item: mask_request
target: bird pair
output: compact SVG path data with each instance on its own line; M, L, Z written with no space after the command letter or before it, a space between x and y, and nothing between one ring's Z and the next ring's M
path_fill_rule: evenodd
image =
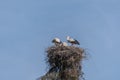
M65 42L62 42L59 38L55 38L52 40L52 44L53 43L57 46L62 46L60 45L64 46L68 46L69 45ZM75 45L80 45L80 44L77 40L72 38L69 36L66 37L68 43L71 43L71 45L77 44Z

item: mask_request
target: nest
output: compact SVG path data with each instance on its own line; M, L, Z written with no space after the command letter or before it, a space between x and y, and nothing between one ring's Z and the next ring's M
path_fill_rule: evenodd
M74 46L53 46L49 47L46 51L47 55L46 57L46 61L49 66L49 70L44 77L49 75L50 74L56 73L57 75L58 76L53 76L56 78L52 79L49 78L49 80L79 80L82 75L84 75L81 73L83 73L81 69L82 69L81 62L86 56L84 53L84 49ZM41 79L44 80L48 80L48 79Z

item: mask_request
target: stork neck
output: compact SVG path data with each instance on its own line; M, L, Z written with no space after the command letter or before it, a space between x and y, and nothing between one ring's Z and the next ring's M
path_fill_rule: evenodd
M71 38L68 36L67 39L68 40Z

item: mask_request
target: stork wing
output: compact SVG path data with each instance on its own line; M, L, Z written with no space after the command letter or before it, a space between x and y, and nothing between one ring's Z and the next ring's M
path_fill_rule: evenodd
M55 39L53 39L52 42L53 44L55 41Z
M73 42L76 40L72 38L71 39L70 37L70 41Z
M76 39L75 42L76 44L80 45L80 44Z

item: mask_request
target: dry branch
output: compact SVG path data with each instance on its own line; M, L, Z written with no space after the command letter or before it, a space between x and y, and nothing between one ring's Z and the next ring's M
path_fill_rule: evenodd
M74 46L53 46L49 47L46 51L47 55L46 56L46 62L49 66L49 70L42 78L41 76L41 80L80 80L82 79L83 73L81 69L82 69L82 65L81 62L86 56L84 52L84 49ZM53 76L51 79L50 76ZM56 73L56 77L55 75ZM49 76L49 79L48 78Z

